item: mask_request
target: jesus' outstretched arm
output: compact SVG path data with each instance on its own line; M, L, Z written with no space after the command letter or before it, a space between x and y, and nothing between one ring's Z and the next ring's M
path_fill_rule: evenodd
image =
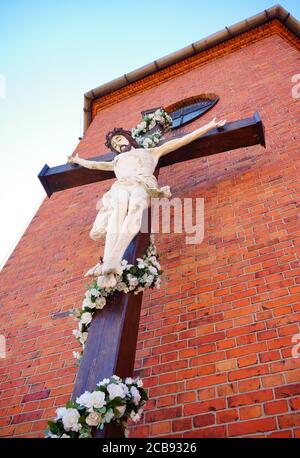
M109 171L115 170L113 168L113 162L111 161L96 161L88 160L81 158L80 158L77 153L75 156L68 156L68 163L71 163L80 165L83 167L90 169L95 169Z
M202 136L211 130L215 128L224 126L227 120L222 120L218 121L215 117L212 121L188 134L187 134L180 138L173 139L167 142L160 146L153 149L152 152L156 157L160 157L165 155L175 150L188 144Z

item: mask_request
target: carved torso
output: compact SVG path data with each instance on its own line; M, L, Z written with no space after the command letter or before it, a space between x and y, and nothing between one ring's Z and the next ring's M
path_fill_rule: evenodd
M133 149L129 151L118 155L114 158L114 172L118 180L119 179L137 176L143 177L152 176L158 161L151 153L151 150L141 149Z

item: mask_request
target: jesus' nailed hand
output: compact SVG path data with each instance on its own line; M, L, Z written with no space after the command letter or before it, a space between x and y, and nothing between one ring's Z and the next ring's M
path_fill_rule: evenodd
M165 155L177 149L186 145L204 135L212 129L224 126L225 120L217 121L215 117L211 122L179 138L172 139L159 146L152 148L141 148L132 137L130 132L120 128L116 128L106 136L106 145L117 154L111 162L85 160L77 155L68 157L68 162L92 169L114 171L116 179L110 190L103 195L102 200L103 205L98 213L90 232L90 237L97 241L106 236L104 250L103 263L96 264L86 275L99 275L98 284L104 287L113 287L116 283L115 274L122 273L121 262L126 249L131 241L141 228L143 212L150 204L150 197L171 197L169 186L159 187L156 179L153 174L160 158Z

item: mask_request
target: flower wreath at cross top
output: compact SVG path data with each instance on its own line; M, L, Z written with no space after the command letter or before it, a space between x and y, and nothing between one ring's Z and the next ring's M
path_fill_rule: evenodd
M131 130L131 135L137 142L141 147L146 148L151 148L156 146L160 142L163 137L163 133L171 129L172 123L172 117L162 108L158 108L155 112L151 113L146 113L142 115L142 119L136 127ZM150 131L156 127L159 127L153 134L145 135Z

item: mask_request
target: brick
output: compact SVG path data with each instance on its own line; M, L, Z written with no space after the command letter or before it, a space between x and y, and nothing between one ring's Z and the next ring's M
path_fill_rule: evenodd
M182 410L181 406L177 406L179 407L165 408L161 408L161 409L149 412L146 412L145 417L146 415L146 421L150 423L160 420L163 420L175 418L180 416Z
M241 394L242 393L257 390L258 390L262 387L262 383L260 378L254 378L250 379L247 379L243 380L238 383L238 387Z
M262 385L267 388L268 387L272 387L282 385L284 382L284 378L282 374L280 374L276 375L266 376L262 377Z
M237 421L239 417L237 409L226 409L228 410L217 412L216 413L216 417L217 423L228 423L232 422Z
M237 362L238 367L240 368L247 367L253 365L254 365L258 362L258 358L256 354L255 355L251 355L246 357L239 358Z
M289 400L289 404L291 408L291 410L300 410L300 397L297 397Z
M291 427L300 426L300 413L293 413L295 414L291 414L283 415L278 417L279 426L282 430L283 429Z
M252 368L241 369L233 371L231 371L228 377L228 381L233 381L248 378L246 379L256 376L262 375L268 373L269 369L267 365L259 365L261 366L250 367Z
M265 341L264 342L258 343L247 345L230 350L227 351L227 357L230 358L234 358L252 354L257 353L263 352L267 349Z
M43 399L48 398L50 393L50 392L49 388L48 390L44 390L40 392L37 392L25 395L23 398L22 402L25 403L31 401Z
M241 407L239 413L240 411L240 420L246 420L259 417L262 416L262 407L259 405L255 405L257 406L253 406Z
M260 390L262 391L253 392L245 394L237 395L228 398L228 405L231 409L231 407L236 407L243 406L256 403L261 403L261 402L273 399L273 394L272 390Z
M165 422L153 423L150 427L151 435L153 436L157 436L171 432L172 428L172 424L171 421L163 421Z
M215 418L214 414L210 413L208 414L198 415L193 418L193 421L194 427L202 427L214 424L215 422Z
M282 398L294 396L300 394L300 383L296 384L287 385L277 388L276 387L274 391L275 393L275 397L278 398Z
M188 433L184 433L186 438L192 437L190 438L223 438L227 436L226 434L226 430L225 426L217 426L213 427L208 427L194 430Z
M241 436L254 433L265 432L269 431L276 430L276 420L272 418L268 418L266 419L262 419L246 421L241 422L234 424L228 424L228 431L230 436Z
M12 424L24 423L26 422L40 419L42 416L43 411L37 411L16 415L12 420Z
M264 408L266 415L272 415L285 412L288 411L288 405L287 401L279 400L281 401L276 401L268 402L264 404Z
M174 420L172 423L172 431L175 432L182 431L191 430L192 426L192 418L184 418L182 419Z
M219 399L215 399L202 402L188 404L183 407L183 415L185 416L192 415L196 415L197 413L204 412L212 412L218 410L227 408L226 407L226 402L225 398L217 398Z

